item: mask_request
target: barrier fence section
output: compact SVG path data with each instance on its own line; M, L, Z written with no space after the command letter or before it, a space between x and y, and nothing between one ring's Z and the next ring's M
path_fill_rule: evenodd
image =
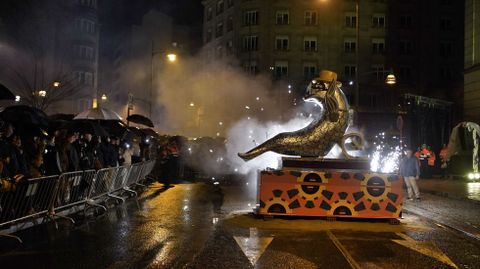
M4 180L0 180L0 235L14 237L21 241L18 237L1 233L14 225L23 225L31 222L30 226L37 225L40 219L42 224L47 218L55 221L56 218L64 218L74 222L68 215L87 209L91 206L99 207L107 211L107 207L101 204L112 198L122 201L126 201L122 195L125 191L136 196L137 192L132 189L152 171L155 160L130 165L101 169L97 171L89 170L66 173L59 175L28 179L17 183ZM23 226L17 226L15 230L19 230Z

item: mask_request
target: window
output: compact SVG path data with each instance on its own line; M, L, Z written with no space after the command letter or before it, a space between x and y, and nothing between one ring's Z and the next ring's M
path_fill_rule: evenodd
M357 19L355 14L347 14L345 17L345 26L348 28L356 28L357 23Z
M212 39L212 29L208 29L206 35L206 42L210 42Z
M309 80L313 78L317 75L317 68L316 63L312 62L307 62L303 64L304 76L305 79Z
M219 14L223 12L224 10L224 2L223 0L219 0L218 2L217 0L216 9L216 14Z
M80 19L76 19L75 22L75 28L80 31L84 33L95 33L95 22L91 20L82 18Z
M219 37L223 35L223 22L219 22L218 24L217 22L216 28L215 37Z
M344 40L344 51L347 53L355 53L356 49L356 40L354 39L349 38Z
M233 17L231 16L230 15L227 19L227 23L226 28L227 32L229 32L233 30Z
M402 40L404 41L400 41L399 52L402 55L411 55L413 51L413 47L412 42L407 40Z
M227 8L229 8L233 6L234 4L233 0L227 0Z
M317 49L317 37L304 37L304 51L309 52L315 52Z
M375 28L384 28L385 26L385 15L381 14L375 14L377 15L373 15L372 22L372 27Z
M258 50L258 36L245 36L243 39L243 47L244 51L254 51Z
M354 77L356 72L356 66L354 65L345 65L344 71L344 75L347 77Z
M383 54L385 51L385 40L383 39L373 39L372 42L372 53L375 54Z
M86 85L93 85L93 73L89 72L79 71L77 71L73 73L75 74L75 75L79 84Z
M206 18L207 16L207 21L210 21L211 20L213 16L213 12L211 7L208 7L207 9L207 13Z
M81 59L92 60L95 58L94 50L92 47L81 45L75 45L74 48L74 52L76 57Z
M275 73L275 77L278 78L284 78L288 76L288 62L286 61L275 61L275 67L274 69Z
M317 23L317 12L315 11L306 11L305 14L305 25L316 25Z
M79 3L80 5L89 7L96 8L97 4L97 0L79 0Z
M289 11L277 11L276 14L276 24L279 25L288 25L289 23Z
M258 12L257 10L253 10L251 11L246 11L244 14L244 25L248 26L253 25L258 25Z
M407 66L402 66L401 68L400 66L399 72L400 78L405 80L406 79L410 79L411 77L412 72L410 71L412 70L411 67Z
M385 79L384 78L385 74L385 70L383 65L373 65L371 69L372 71L373 77L377 80Z
M243 67L244 67L244 71L248 73L253 75L258 74L259 68L258 70L258 65L257 61L245 61Z
M452 56L453 54L453 43L451 42L441 42L440 45L440 50L439 52L440 56L447 58Z
M440 30L444 31L448 31L452 30L452 20L449 18L442 18L440 21Z
M275 39L276 40L275 45L276 50L284 50L284 51L289 49L289 37L287 36L276 36Z
M400 28L403 29L411 29L412 27L412 17L408 15L404 15L400 16Z

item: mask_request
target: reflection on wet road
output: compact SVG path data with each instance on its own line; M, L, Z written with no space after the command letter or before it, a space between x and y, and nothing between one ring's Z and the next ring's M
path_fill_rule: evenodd
M442 226L420 217L406 214L401 225L391 225L383 222L361 221L346 221L328 222L322 219L282 219L264 220L245 213L255 202L247 186L225 186L221 189L214 185L200 184L180 184L166 190L159 185L148 190L139 199L132 199L111 209L105 214L95 218L88 218L74 228L63 224L60 230L56 230L50 224L19 232L26 244L18 246L11 242L1 241L0 268L205 268L410 268L477 268L480 263L480 245L478 241L468 239Z

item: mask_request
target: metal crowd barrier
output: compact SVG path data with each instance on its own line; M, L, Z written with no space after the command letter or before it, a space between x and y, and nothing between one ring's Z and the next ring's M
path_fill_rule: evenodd
M37 225L40 219L42 223L47 219L53 220L56 226L55 218L67 219L74 224L74 220L69 215L78 212L83 208L85 212L90 206L102 208L105 212L108 208L101 204L111 198L124 202L125 198L121 195L126 191L136 196L137 192L131 188L139 184L152 170L155 164L154 160L131 165L101 169L97 171L90 170L65 173L58 176L52 176L28 179L17 183L2 182L9 184L0 185L0 235L14 237L21 242L20 238L1 232L16 225L16 230L22 229L19 224L23 225L29 222L33 225Z

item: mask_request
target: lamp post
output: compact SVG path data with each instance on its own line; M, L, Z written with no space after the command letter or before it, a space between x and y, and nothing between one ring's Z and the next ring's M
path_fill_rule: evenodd
M177 58L177 54L173 52L161 51L155 51L154 48L154 42L152 39L151 46L151 65L150 90L149 111L149 117L151 120L152 114L152 107L153 97L154 77L154 56L158 54L165 54L167 59L170 63L176 62ZM172 45L175 49L177 47L177 43L172 43Z

